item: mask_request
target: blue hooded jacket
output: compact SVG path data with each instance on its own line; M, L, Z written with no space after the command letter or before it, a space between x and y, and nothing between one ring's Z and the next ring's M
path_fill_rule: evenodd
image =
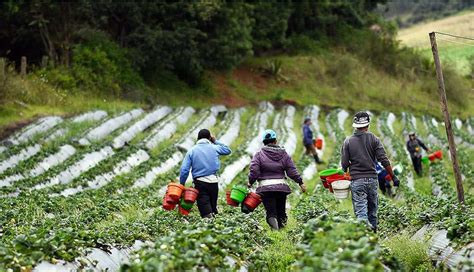
M212 175L216 175L220 167L220 163L219 158L220 155L228 155L231 153L231 149L226 145L218 141L213 144L209 140L205 139L200 139L186 154L181 166L180 175L180 183L184 185L189 175L190 170L191 171L193 179L206 176Z

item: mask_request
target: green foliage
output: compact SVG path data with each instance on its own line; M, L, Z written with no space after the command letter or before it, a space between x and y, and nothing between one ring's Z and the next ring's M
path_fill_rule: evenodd
M392 237L388 239L384 242L384 246L388 248L392 256L393 256L402 262L403 266L403 270L408 271L423 271L430 270L431 266L430 259L427 253L428 249L427 244L421 241L412 240L409 236L403 234L399 234Z

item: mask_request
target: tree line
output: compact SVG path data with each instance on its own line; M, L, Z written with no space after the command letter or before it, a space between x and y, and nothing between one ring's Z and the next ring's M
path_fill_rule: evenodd
M227 70L233 68L249 56L289 50L304 43L305 39L335 41L337 36L345 35L347 29L361 29L381 20L373 11L382 0L345 0L331 1L327 0L279 1L275 0L255 1L228 1L218 0L196 1L101 1L81 0L73 2L44 0L20 1L9 0L0 3L0 56L18 63L21 56L27 56L30 63L39 65L43 56L48 56L50 66L75 69L73 78L89 77L88 73L100 75L102 69L109 69L110 77L117 75L128 77L117 84L141 82L139 78L160 70L168 70L187 82L193 84L198 83L205 70Z

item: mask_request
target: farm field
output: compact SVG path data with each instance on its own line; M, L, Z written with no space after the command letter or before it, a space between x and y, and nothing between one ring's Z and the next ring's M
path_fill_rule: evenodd
M448 33L461 36L474 37L474 11L467 11L446 18L419 24L400 30L397 38L405 45L419 49L424 56L432 59L432 55L430 41L427 33L434 31ZM469 74L471 70L471 60L474 56L474 42L469 40L460 39L441 35L437 35L437 41L441 60L446 63L453 66L463 74Z
M389 269L396 271L447 269L466 271L474 270L474 117L453 120L467 202L462 207L457 203L456 192L443 124L431 116L408 113L396 114L386 111L371 113L373 120L370 130L382 139L392 163L402 165L401 184L394 199L381 195L379 207L379 229L376 235L355 220L350 199L338 200L321 184L317 171L340 165L340 145L351 132L351 113L342 109L322 110L317 105L300 107L262 102L255 106L232 108L216 105L199 110L189 106L175 107L159 105L149 110L134 108L125 111L97 110L69 117L51 116L43 117L10 135L0 146L0 271L181 271L185 270L296 271L383 271ZM308 193L300 193L295 183L288 206L289 220L287 227L279 232L271 231L266 223L262 205L254 213L246 214L226 204L224 192L236 184L247 184L248 165L253 154L261 147L260 138L265 128L272 128L278 133L279 141L293 158L308 187ZM213 220L201 219L195 206L188 217L161 207L167 183L177 179L180 165L186 151L194 144L197 133L201 128L209 128L216 138L230 145L234 153L221 158L220 214ZM444 156L442 160L425 167L425 177L416 178L405 146L407 132L415 130L433 150L441 150ZM326 163L317 166L303 151L301 125L306 116L313 118L313 131L325 141L321 154Z

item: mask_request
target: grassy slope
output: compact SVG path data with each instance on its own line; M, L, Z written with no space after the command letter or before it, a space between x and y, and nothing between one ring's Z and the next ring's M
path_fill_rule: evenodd
M302 56L282 56L250 59L232 72L223 73L209 72L205 87L192 88L165 74L158 74L154 82L148 90L154 98L148 100L149 104L189 105L199 108L215 103L222 103L231 107L255 104L263 100L291 100L301 105L317 104L327 108L339 107L354 111L368 109L375 112L387 110L397 113L408 111L418 114L430 114L441 117L437 95L429 98L423 88L423 82L397 78L376 69L366 62L346 52L339 52L335 50L321 54ZM118 99L96 97L95 93L83 94L71 94L55 89L31 75L26 80L12 74L9 78L9 91L14 93L18 100L10 100L6 103L0 104L0 128L4 128L8 125L23 120L28 120L38 116L49 114L67 115L98 108L114 112L147 105ZM465 98L469 101L464 109L453 104L449 105L452 115L463 118L474 115L474 92ZM282 61L282 76L287 80L279 80L263 72L262 68L269 59Z
M433 31L449 33L462 36L474 37L474 11L469 11L442 19L423 23L404 29L399 32L399 39L407 46L419 48L422 54L431 57L431 50L428 33ZM474 42L467 40L459 39L447 36L437 35L437 41L442 61L450 62L453 65L464 74L468 74L470 72L469 61L468 63L469 58L474 57ZM460 42L473 45L471 46L458 43ZM452 43L445 40L453 41Z

